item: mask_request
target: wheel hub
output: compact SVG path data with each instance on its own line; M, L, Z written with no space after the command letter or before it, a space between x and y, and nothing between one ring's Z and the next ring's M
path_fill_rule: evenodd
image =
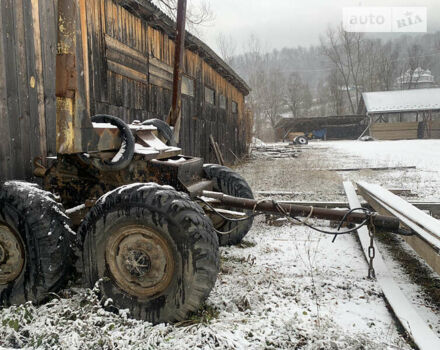
M174 271L174 263L172 251L168 241L162 237L162 235L154 230L144 226L137 225L123 227L111 234L106 246L106 261L110 272L119 287L131 295L143 298L149 297L165 290L171 281Z
M24 264L24 252L22 240L17 233L7 226L0 223L0 285L9 283L15 280L21 274Z
M127 254L123 258L125 261L125 267L128 272L133 276L140 278L144 276L151 268L151 261L149 255L145 252L138 249L128 250Z

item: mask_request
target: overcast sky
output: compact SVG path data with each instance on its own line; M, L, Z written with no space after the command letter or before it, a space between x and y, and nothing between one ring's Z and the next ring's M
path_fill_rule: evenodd
M268 50L275 48L306 46L319 44L319 36L324 33L329 24L336 25L342 21L342 8L349 6L422 6L427 7L429 32L440 30L440 0L211 0L211 5L216 18L211 25L202 28L199 36L213 48L217 51L217 38L219 33L223 33L227 36L231 35L237 42L243 44L252 33L259 37L264 47ZM387 38L399 34L387 34Z

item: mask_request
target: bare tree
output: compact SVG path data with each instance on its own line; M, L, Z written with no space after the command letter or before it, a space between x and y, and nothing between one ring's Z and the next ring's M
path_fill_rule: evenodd
M289 77L286 84L286 90L284 99L289 108L292 113L293 117L298 117L300 113L301 108L304 98L304 85L301 77L298 73L292 72Z
M274 69L266 72L266 83L264 84L263 97L264 115L265 113L266 121L267 119L274 130L275 126L278 120L278 117L281 112L282 107L284 103L284 76L279 69Z
M312 94L308 83L305 83L303 86L303 99L301 107L303 115L309 115L311 109L313 104L313 96Z
M375 65L376 72L379 82L379 86L378 90L385 90L387 91L393 89L396 75L397 71L397 62L399 54L399 46L395 47L390 41L383 45L378 48L377 57Z
M363 88L362 83L362 79L364 75L364 60L365 50L362 33L354 33L346 32L341 25L336 30L328 28L325 39L321 38L321 46L323 54L328 58L338 72L342 80L352 114L356 113L357 108ZM354 96L352 92L354 90Z
M210 0L199 0L197 1L189 1L186 14L188 29L197 32L199 26L206 24L213 21L215 17L210 4ZM178 0L152 0L155 5L173 19L176 20L177 6Z
M234 68L238 69L243 77L244 77L252 89L246 100L249 107L253 112L255 120L254 125L257 137L261 137L265 129L266 117L264 104L265 88L267 78L268 56L264 54L260 40L255 35L251 35L243 46L245 47L245 53L241 55L239 59L233 62L237 64Z
M331 72L328 78L328 82L329 100L333 114L340 115L344 113L343 93L343 81L338 70L334 69Z
M217 45L220 52L220 54L224 61L230 65L232 64L233 58L234 57L236 53L237 45L236 41L233 39L231 35L227 36L225 34L221 33L217 36Z
M327 113L328 109L327 107L330 100L330 98L328 79L322 79L318 82L316 90L317 104L317 111L321 116L325 116Z

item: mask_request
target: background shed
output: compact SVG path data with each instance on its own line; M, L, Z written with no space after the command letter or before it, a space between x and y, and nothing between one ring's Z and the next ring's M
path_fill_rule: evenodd
M392 91L372 92L363 93L358 110L359 113L370 116L371 120L370 135L378 139L392 140L405 139L440 138L440 88L401 90Z
M307 134L317 130L325 130L325 139L357 139L366 128L364 115L342 115L340 116L305 117L299 118L285 116L280 118L276 125L277 138L281 140L290 132L302 132Z

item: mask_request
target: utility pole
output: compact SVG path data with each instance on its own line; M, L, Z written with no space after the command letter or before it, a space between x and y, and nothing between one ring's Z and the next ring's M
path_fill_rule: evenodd
M181 120L181 92L182 70L184 54L185 31L187 0L179 0L177 10L176 36L175 47L173 81L173 85L172 106L167 121L169 125L174 127L174 134L173 138L176 145L179 141L179 136Z

